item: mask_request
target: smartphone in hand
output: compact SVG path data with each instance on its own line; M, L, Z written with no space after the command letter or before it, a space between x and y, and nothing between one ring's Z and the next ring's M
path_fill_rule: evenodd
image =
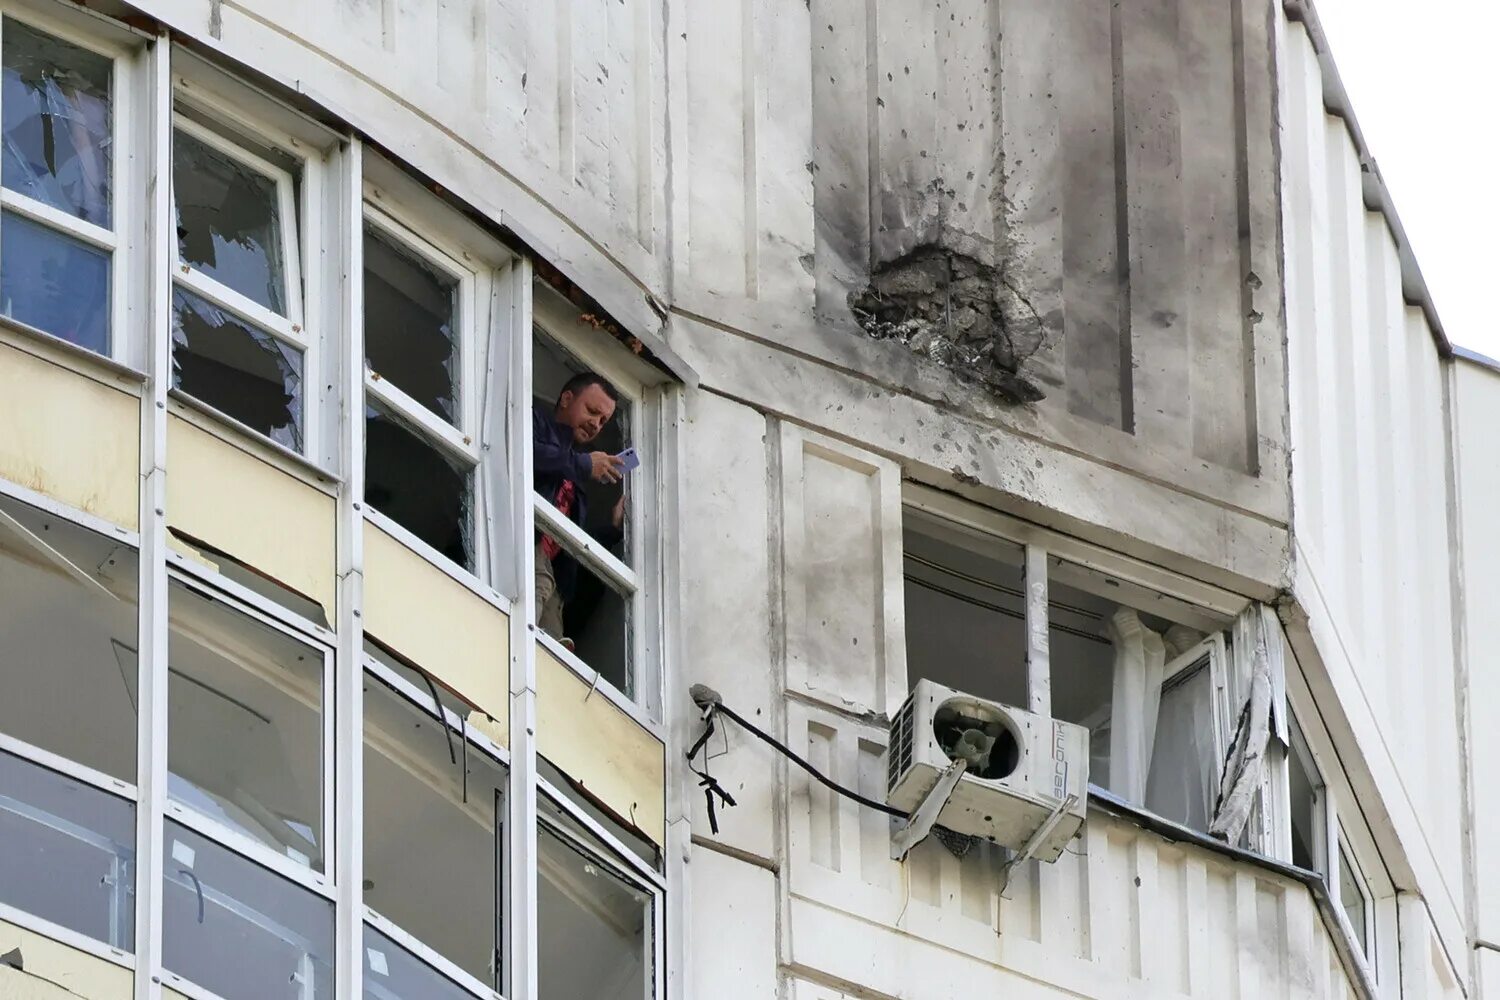
M622 471L627 472L632 471L640 466L641 461L636 449L632 446L619 453L616 457L623 462Z

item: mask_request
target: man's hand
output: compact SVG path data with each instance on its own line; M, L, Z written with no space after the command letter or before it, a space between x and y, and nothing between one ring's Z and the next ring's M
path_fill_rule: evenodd
M622 528L625 511L625 496L623 492L612 509L612 524L617 531Z
M623 461L616 456L600 451L590 452L591 468L591 477L599 483L610 484L617 482L622 478L622 471Z

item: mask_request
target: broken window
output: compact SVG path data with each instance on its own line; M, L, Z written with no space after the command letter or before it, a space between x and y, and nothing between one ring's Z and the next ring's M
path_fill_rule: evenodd
M1326 871L1325 851L1326 823L1323 819L1326 798L1323 783L1299 726L1292 720L1290 728L1290 746L1287 760L1291 846L1291 860L1294 865L1308 871Z
M480 513L484 441L497 439L485 433L480 355L495 351L495 364L501 364L506 345L490 343L492 273L474 265L478 254L417 233L392 215L387 204L376 205L377 190L366 185L371 201L365 207L363 276L366 428L365 497L370 507L446 558L487 581L495 574L477 529L487 522ZM504 466L504 448L498 448L489 460L497 467Z
M225 1000L298 1000L333 996L334 902L247 859L169 818L165 824L162 918L162 965L173 975L200 987Z
M134 951L134 804L88 783L8 753L0 752L0 897L0 902L124 951Z
M168 792L171 800L219 829L244 838L298 864L323 872L327 848L325 834L325 692L329 685L330 658L323 649L306 644L277 628L174 581L170 589L171 627L169 646Z
M1021 545L971 532L910 510L904 524L903 572L908 629L907 668L911 683L924 679L985 699L1019 707L1027 705L1026 664L1025 559Z
M6 682L0 701L0 734L38 750L76 763L97 774L96 782L106 784L111 779L133 785L136 773L137 577L137 552L128 546L39 509L0 496L0 674Z
M309 369L310 340L303 328L301 278L297 245L297 160L218 126L186 108L178 108L173 133L173 198L178 266L174 270L172 363L174 387L294 452L304 452L309 439L305 386L312 378Z
M656 964L656 897L652 891L631 877L597 842L543 820L538 827L538 996L544 1000L572 1000L581 996L606 1000L642 1000L653 996Z
M415 687L398 676L384 676L372 666L364 679L364 900L369 909L485 987L499 990L503 902L502 875L505 769L472 739L468 715L438 709L428 681Z
M636 497L644 497L645 463L633 439L639 403L607 373L594 370L538 327L533 338L533 498L538 536L535 558L538 626L626 697L640 701L640 683L635 666L638 622L644 611L633 549L645 513Z
M1228 662L1224 618L1180 600L1054 557L1045 558L1045 579L1028 581L1026 551L1019 543L922 511L908 508L903 528L908 680L927 679L974 696L1022 708L1031 705L1028 675L1028 593L1045 593L1050 712L1055 717L1090 729L1090 781L1176 822L1206 831L1213 814L1227 733L1222 695Z
M113 63L109 58L6 17L0 24L0 141L0 182L6 190L6 211L0 215L0 313L100 354L110 354L111 254L117 242L112 214Z
M407 422L375 403L366 403L366 460L364 501L437 552L466 569L474 569L473 512L474 468L426 440Z
M1338 901L1346 916L1362 951L1367 957L1371 957L1371 943L1373 931L1373 909L1370 903L1369 894L1364 877L1341 836L1339 840L1338 856L1339 860Z
M209 404L253 430L296 452L303 450L303 353L200 297L178 288L173 295L173 386Z
M457 405L460 388L460 354L458 340L459 279L389 233L367 224L364 239L364 271L365 355L369 370L390 382L418 404L452 424L458 421Z

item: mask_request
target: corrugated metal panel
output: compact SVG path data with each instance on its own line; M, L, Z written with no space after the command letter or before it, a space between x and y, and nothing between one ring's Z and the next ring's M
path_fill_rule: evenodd
M788 844L783 890L788 896L790 964L885 995L937 1000L959 995L1071 995L1116 997L1343 998L1355 995L1310 893L1302 884L1187 844L1175 843L1104 813L1091 812L1085 832L1055 864L1030 863L1018 869L1003 893L999 884L1002 856L992 845L979 844L960 860L929 838L902 864L891 861L888 819L833 795L798 771L791 774ZM796 702L788 704L790 738L814 763L867 794L879 794L884 730Z
M1449 496L1443 362L1423 312L1405 301L1398 248L1382 215L1366 210L1360 155L1342 119L1326 112L1319 57L1302 23L1279 22L1286 290L1292 451L1295 588L1299 602L1333 639L1318 649L1331 674L1350 673L1355 683L1338 690L1342 713L1371 718L1377 730L1361 750L1387 756L1402 786L1381 788L1394 807L1414 812L1423 840L1402 845L1407 852L1429 853L1447 886L1425 886L1439 908L1462 912L1461 779L1458 762L1448 524Z

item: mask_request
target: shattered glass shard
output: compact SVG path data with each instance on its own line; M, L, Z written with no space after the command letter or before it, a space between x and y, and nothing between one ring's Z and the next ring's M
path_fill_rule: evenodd
M4 79L0 83L0 118L3 122L3 149L0 153L0 180L6 188L105 228L110 227L111 119L111 63L108 58L42 33L6 17L0 53Z
M422 438L383 407L366 404L366 448L365 501L452 561L466 568L473 569L473 470L444 454L438 446Z
M286 281L277 182L179 129L173 135L173 179L179 253L181 260L260 305L286 315Z
M282 445L300 453L303 447L302 352L189 292L179 288L174 290L173 385Z
M458 394L457 295L459 281L367 227L364 242L365 353L369 367L425 407L450 422L456 422Z

